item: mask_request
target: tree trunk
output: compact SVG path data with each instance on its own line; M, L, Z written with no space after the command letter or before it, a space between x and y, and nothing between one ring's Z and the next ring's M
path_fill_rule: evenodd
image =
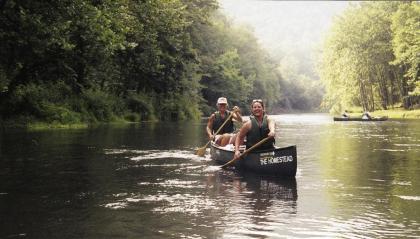
M376 71L379 87L379 91L381 100L381 104L382 108L386 110L387 109L388 101L388 93L386 83L386 78L383 72L384 68L385 67L380 66L376 66Z
M368 107L366 98L365 89L364 85L362 81L359 81L359 86L360 96L360 100L364 111L366 111Z
M374 94L373 85L371 82L370 87L370 92L371 104L369 108L369 111L375 111L375 103Z

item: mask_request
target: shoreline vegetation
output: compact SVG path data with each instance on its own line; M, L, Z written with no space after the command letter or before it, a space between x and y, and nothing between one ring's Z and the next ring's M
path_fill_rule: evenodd
M54 122L49 122L37 121L35 120L26 122L21 120L10 120L0 121L1 129L8 128L18 128L32 130L55 129L83 129L100 126L101 125L117 124L126 125L135 123L154 122L158 122L158 120L150 121L151 120L139 121L132 121L124 119L115 119L115 120L107 122L76 123L61 123L56 121ZM373 117L379 117L386 116L391 119L416 119L420 120L420 109L406 110L399 108L398 109L386 110L381 110L370 112ZM350 117L361 117L363 110L350 110L349 113ZM338 114L330 113L331 117Z

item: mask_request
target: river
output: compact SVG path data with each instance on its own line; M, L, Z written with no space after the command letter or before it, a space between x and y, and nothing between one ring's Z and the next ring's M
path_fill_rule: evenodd
M298 171L295 179L281 179L261 177L231 170L222 170L213 164L208 154L203 158L195 155L195 149L207 143L204 130L205 122L149 123L118 125L105 125L87 129L45 130L32 131L13 129L7 129L0 132L0 238L311 238L420 238L420 120L390 120L383 122L335 122L327 114L273 115L276 122L276 145L281 146L296 145L298 154Z

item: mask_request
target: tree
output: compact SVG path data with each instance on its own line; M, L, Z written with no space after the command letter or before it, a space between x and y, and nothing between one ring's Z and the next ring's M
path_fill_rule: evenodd
M363 2L365 3L356 4L347 9L341 17L336 20L330 33L325 42L323 55L319 69L323 81L326 87L326 95L324 99L324 105L336 111L341 111L345 108L353 105L360 106L366 110L372 111L379 108L385 109L401 99L401 95L396 91L400 87L398 79L395 74L395 67L389 64L394 58L392 44L391 17L402 3L398 2Z
M420 82L419 78L420 64L420 58L419 54L420 50L420 5L416 2L410 2L412 3L401 4L399 7L397 12L392 16L392 28L393 36L392 45L396 59L390 63L402 69L405 73L402 77L402 93L405 98L404 106L407 108L415 102L408 101L412 99L419 101L420 93Z

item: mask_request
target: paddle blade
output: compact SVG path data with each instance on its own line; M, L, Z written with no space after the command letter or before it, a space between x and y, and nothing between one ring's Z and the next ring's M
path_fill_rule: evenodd
M197 149L197 150L196 154L201 157L203 157L204 156L206 151L206 146L208 145L205 146Z
M202 147L198 149L197 150L196 154L199 156L203 157L205 155L206 149L209 144L211 141L208 141L205 146Z

